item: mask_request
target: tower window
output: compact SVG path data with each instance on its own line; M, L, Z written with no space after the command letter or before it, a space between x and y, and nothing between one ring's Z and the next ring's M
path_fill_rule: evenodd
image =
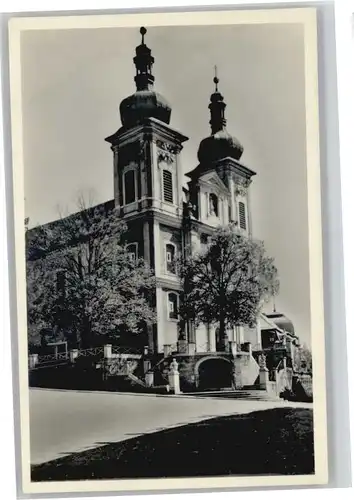
M169 293L168 294L168 315L169 319L178 319L178 297L177 293L171 292Z
M127 245L126 249L128 254L129 259L133 261L137 259L138 255L137 254L137 243L132 243L128 245Z
M171 244L167 244L166 247L166 266L167 272L174 274L176 274L176 267L175 256L176 258L175 251L175 246Z
M201 240L201 244L203 245L207 245L208 243L208 235L204 234L202 234L200 240Z
M218 216L218 197L213 193L212 192L209 196L209 214L213 216Z
M134 170L128 170L124 175L124 192L125 198L124 200L125 204L129 204L134 202L135 200L136 202L136 187L135 176L136 174Z
M244 202L239 202L239 220L240 228L245 230L247 229L246 218L246 207Z
M172 173L168 170L163 170L163 195L164 201L169 203L173 203L173 186Z

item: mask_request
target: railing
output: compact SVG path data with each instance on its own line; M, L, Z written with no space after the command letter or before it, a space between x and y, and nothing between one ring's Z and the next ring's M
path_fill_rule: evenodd
M34 366L31 366L30 356L28 362L30 367L53 362L58 361L67 361L72 358L70 352L65 352L61 353L57 353L42 355L38 356L34 362ZM74 359L81 357L96 357L98 356L104 358L105 356L105 349L102 345L101 347L96 347L78 350L75 350L76 352ZM141 358L142 354L131 348L124 347L124 348L117 346L111 346L111 354L115 356L120 355L130 355L135 358ZM171 346L171 353L173 350L174 346Z
M43 355L38 357L38 361L39 363L42 362L54 360L56 359L56 355L54 354L50 354L52 355Z
M166 357L172 354L173 353L178 351L178 344L176 343L174 344L165 344L164 347L164 357Z
M85 357L86 356L95 356L101 354L103 354L103 347L97 347L95 348L90 348L78 351L78 357L81 356Z
M203 352L208 352L210 351L209 342L207 342L201 345L197 345L196 348L196 353Z
M38 363L43 363L47 361L63 360L67 360L69 356L68 353L64 352L66 353L62 353L46 355L38 356Z
M112 346L112 354L137 354L139 353L135 350L130 348L122 348L118 346Z

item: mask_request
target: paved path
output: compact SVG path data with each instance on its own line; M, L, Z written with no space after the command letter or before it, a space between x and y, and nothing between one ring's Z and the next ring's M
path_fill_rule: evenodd
M67 454L109 443L120 441L143 434L223 415L249 412L283 406L283 402L271 402L189 397L158 396L135 394L82 392L38 389L30 389L30 398L31 463L36 464L55 459ZM310 406L305 404L286 403L286 406Z

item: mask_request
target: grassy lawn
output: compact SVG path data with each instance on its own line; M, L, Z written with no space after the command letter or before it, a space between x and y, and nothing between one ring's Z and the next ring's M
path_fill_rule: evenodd
M133 438L122 442L108 444L88 451L77 453L49 462L32 467L32 481L53 481L97 479L151 478L174 477L275 474L280 475L310 474L314 472L313 428L312 409L292 408L278 408L270 410L255 412L250 414L221 417Z

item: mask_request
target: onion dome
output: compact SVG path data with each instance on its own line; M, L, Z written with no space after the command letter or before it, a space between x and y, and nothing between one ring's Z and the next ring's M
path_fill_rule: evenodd
M273 321L276 325L279 328L293 335L295 335L295 330L294 326L292 322L288 317L281 313L275 312L268 314L267 313L267 317Z
M151 54L151 49L147 47L144 41L144 37L147 31L143 26L140 30L142 37L141 44L136 47L136 55L133 60L136 68L136 75L134 79L136 84L136 92L122 101L120 105L120 114L123 127L130 128L140 123L147 118L155 118L167 124L170 122L171 108L165 98L153 90L153 85L155 79L151 72L154 61L154 57Z
M234 158L235 160L239 160L243 153L243 147L239 141L226 130L226 125L225 112L226 104L222 95L218 90L218 86L219 80L216 74L213 80L215 84L215 92L211 95L209 107L210 115L211 135L201 141L198 151L198 159L200 163L210 163L228 157Z

